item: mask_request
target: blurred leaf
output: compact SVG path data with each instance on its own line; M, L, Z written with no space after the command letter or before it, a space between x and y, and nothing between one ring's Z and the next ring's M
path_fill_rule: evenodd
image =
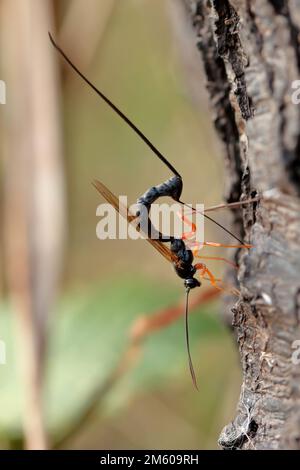
M166 286L162 291L158 285L138 279L132 279L113 286L112 282L103 283L96 289L81 292L71 293L59 305L58 312L53 318L48 357L46 384L47 419L49 428L56 434L70 426L86 406L95 390L104 385L117 365L128 345L128 331L133 322L139 315L153 312L179 300L180 291ZM167 329L146 338L140 363L120 383L116 388L116 393L108 394L101 409L106 412L114 410L116 406L124 405L138 390L162 385L186 366L186 356L183 323L179 321ZM15 354L12 336L12 319L7 306L2 305L0 318L1 338L7 343L7 365L0 368L0 433L15 439L20 431L20 416L21 394L15 363ZM220 326L214 318L202 312L199 314L193 314L190 319L192 347L196 345L196 337L210 333L220 333Z

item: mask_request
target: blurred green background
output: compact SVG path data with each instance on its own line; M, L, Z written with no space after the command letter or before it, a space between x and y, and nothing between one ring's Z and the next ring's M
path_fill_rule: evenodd
M100 241L96 238L96 207L102 200L90 183L97 177L116 194L126 194L132 203L149 187L171 176L162 164L125 124L70 70L65 67L58 55L53 56L61 75L61 117L67 226L58 298L51 310L45 371L44 397L46 422L51 444L60 448L137 449L197 449L216 448L219 431L232 417L239 390L240 376L238 357L232 335L223 324L221 302L217 301L198 308L190 317L192 351L199 383L199 394L194 390L188 370L183 323L180 319L171 326L147 337L137 352L133 351L134 361L121 374L118 368L128 349L130 328L139 315L150 315L183 300L184 292L182 284L166 261L142 240ZM204 76L187 68L180 29L176 19L175 2L156 0L118 0L113 2L99 38L89 43L84 22L93 16L92 3L79 0L52 2L58 41L74 61L82 66L84 73L122 109L172 162L184 179L183 199L190 203L203 202L208 206L222 201L222 162L212 126L212 119L206 99ZM0 366L0 444L2 448L21 447L22 439L21 408L25 406L18 364L18 348L4 264L1 271L0 339L6 342L7 364ZM74 25L72 39L64 41L70 10L76 2L77 16L78 28ZM223 233L206 223L205 232L206 240L225 241ZM195 99L187 76L192 73L199 89L199 98ZM222 275L222 266L217 262L208 264L215 274ZM221 250L206 250L206 255L218 256ZM80 58L85 51L90 58L88 63ZM1 252L5 259L5 244L2 239ZM191 39L190 48L195 47Z

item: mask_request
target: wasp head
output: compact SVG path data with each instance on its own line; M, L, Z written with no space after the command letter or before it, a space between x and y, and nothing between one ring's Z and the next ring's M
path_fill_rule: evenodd
M201 285L201 284L198 280L193 277L184 280L184 286L189 289L192 289L196 287L200 287Z

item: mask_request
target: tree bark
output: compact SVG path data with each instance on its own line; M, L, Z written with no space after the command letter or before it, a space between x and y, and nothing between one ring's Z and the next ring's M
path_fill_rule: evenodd
M259 203L244 209L242 216L235 216L235 227L253 247L249 252L236 252L236 258L239 265L238 282L241 294L233 309L233 324L237 335L243 371L243 381L235 419L222 432L219 441L220 446L226 449L300 449L300 366L294 353L295 341L300 339L300 121L300 107L292 103L292 82L300 78L300 0L186 0L197 36L197 45L202 57L207 77L207 86L214 113L214 121L218 136L223 141L226 172L225 198L229 202L260 195Z

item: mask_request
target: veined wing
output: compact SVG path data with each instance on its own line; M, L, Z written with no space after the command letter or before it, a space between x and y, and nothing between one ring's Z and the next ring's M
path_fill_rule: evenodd
M93 184L96 189L115 209L119 213L127 220L129 224L132 223L135 218L135 215L131 214L127 208L121 204L119 202L118 198L102 183L98 180L94 180ZM144 235L146 240L163 256L170 262L175 263L180 263L180 261L176 255L172 253L168 247L158 240L149 238L147 235L142 232L139 232Z

